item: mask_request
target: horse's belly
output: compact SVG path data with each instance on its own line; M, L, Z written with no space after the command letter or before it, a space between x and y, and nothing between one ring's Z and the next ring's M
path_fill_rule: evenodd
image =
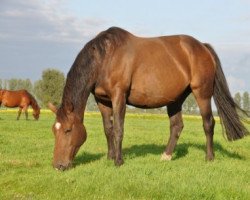
M10 101L11 102L6 101L2 101L2 104L3 106L12 108L17 106L16 102Z
M20 103L20 99L18 98L13 98L9 96L5 96L2 101L2 105L6 106L7 107L13 108L15 107L22 106Z
M136 91L132 91L134 92L131 92L128 98L127 103L134 106L144 108L154 108L161 107L168 104L171 100L169 100L163 97L157 97L155 96L153 97L146 94L141 93L141 94Z
M176 100L185 90L189 84L189 80L187 75L175 66L171 67L159 65L160 66L154 65L139 68L133 76L132 80L128 99L128 103L135 106L142 107L155 108L165 106Z
M138 107L147 108L156 108L168 105L169 104L172 102L176 101L177 98L181 95L184 90L184 88L182 89L168 90L170 89L166 87L163 91L163 89L151 88L153 89L144 89L140 90L140 88L131 89L130 94L128 97L128 104Z

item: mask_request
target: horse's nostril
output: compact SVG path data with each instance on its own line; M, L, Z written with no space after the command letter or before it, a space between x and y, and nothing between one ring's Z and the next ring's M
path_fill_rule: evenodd
M64 165L60 164L59 164L54 167L56 171L57 170L64 171L66 168Z
M58 162L60 163L53 164L53 166L55 169L56 170L64 171L71 168L72 167L72 163L71 162L67 163L66 163Z
M67 168L65 166L61 165L59 166L59 170L63 171Z

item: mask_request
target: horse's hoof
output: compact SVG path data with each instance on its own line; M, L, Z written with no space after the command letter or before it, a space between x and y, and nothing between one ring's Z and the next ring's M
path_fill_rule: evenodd
M207 155L205 158L205 160L209 162L214 161L214 155Z
M120 160L115 160L115 164L116 166L120 166L124 164L124 162L121 158Z
M168 155L164 152L161 157L161 161L170 161L172 159L172 155Z

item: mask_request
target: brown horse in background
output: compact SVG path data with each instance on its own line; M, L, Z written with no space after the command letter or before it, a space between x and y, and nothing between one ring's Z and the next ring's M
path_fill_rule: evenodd
M17 120L19 120L22 110L25 114L26 118L27 121L28 119L28 107L31 106L33 110L33 116L37 121L39 118L40 112L40 108L37 103L35 99L28 91L24 90L13 91L5 90L0 90L0 105L3 105L10 108L19 107L18 115L17 116Z
M142 108L155 108L166 106L170 120L170 137L166 148L162 156L162 160L170 160L178 139L183 128L182 112L182 105L188 95L192 92L195 97L201 113L206 140L206 160L214 160L213 140L215 120L212 114L211 99L213 97L227 137L230 141L242 138L249 133L240 120L236 110L240 109L234 101L229 91L219 58L210 44L202 43L194 38L186 35L166 36L151 38L144 38L138 37L120 28L111 28L98 35L84 46L76 58L68 74L63 94L61 105L58 109L51 104L49 108L56 113L56 121L53 127L55 142L53 165L56 169L64 170L70 167L77 152L86 139L87 135L83 122L83 115L90 92L94 95L103 118L104 129L108 146L108 158L113 159L118 166L123 164L122 151L122 145L126 104Z

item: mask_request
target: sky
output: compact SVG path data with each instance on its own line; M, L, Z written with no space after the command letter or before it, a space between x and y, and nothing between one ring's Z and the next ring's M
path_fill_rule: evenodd
M0 79L20 78L24 79L28 78L34 81L41 79L42 71L48 68L55 68L67 74L76 56L86 43L101 31L113 26L121 27L138 36L148 37L164 35L183 34L191 35L201 41L209 43L214 47L221 60L224 72L228 81L230 89L233 93L246 91L250 92L250 0L174 0L73 0L0 0Z

